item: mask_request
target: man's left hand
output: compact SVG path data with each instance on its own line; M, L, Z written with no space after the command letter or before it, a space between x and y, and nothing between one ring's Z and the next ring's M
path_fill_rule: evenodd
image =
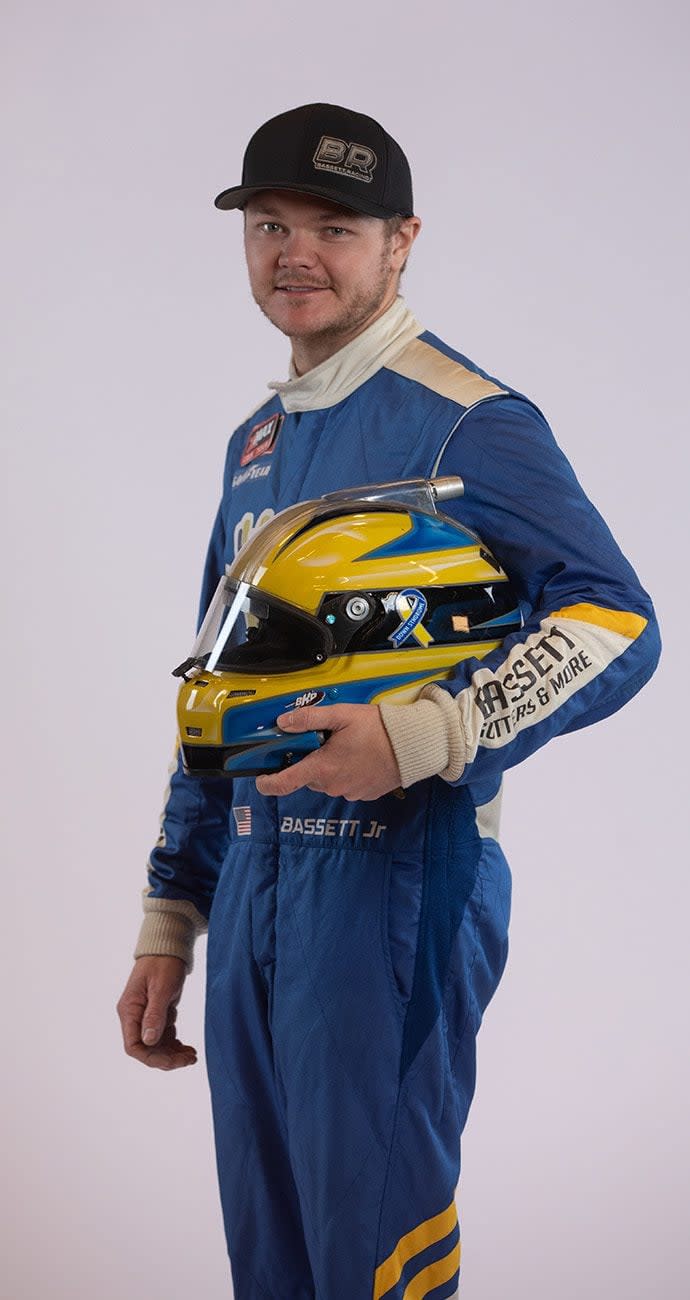
M285 732L327 731L331 734L324 745L294 765L278 773L257 778L257 789L264 795L283 796L304 788L353 801L374 800L400 787L400 771L377 706L365 704L330 706L306 706L280 715L277 720L278 727Z

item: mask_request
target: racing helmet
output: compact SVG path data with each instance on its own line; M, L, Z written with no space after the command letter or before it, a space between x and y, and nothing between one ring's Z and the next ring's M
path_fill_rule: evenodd
M455 664L466 658L482 658L522 623L519 605L507 574L477 536L438 509L439 502L462 493L462 480L456 477L383 484L341 491L294 505L274 516L249 538L219 583L188 659L173 672L184 678L178 698L178 719L184 768L189 774L250 776L277 771L324 743L323 732L287 735L275 727L278 714L309 704L404 702L414 699L426 683L449 677Z

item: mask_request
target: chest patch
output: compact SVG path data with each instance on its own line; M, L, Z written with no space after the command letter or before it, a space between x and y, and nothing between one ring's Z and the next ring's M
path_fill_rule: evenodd
M240 466L244 467L257 458L273 451L278 434L284 418L282 414L278 413L254 426L248 436L240 458Z

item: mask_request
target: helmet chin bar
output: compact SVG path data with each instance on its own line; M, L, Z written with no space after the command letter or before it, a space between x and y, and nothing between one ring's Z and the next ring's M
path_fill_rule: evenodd
M438 515L437 502L462 496L464 492L464 481L458 476L444 476L433 479L417 479L397 481L370 486L355 487L324 494L322 500L330 502L362 501L371 504L383 503L390 504L399 503L433 515Z

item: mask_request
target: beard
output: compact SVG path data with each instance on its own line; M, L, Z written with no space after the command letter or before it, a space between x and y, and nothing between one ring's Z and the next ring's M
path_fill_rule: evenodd
M265 317L287 337L318 342L324 346L335 344L344 336L354 336L364 327L367 321L378 313L390 289L391 272L387 245L383 248L375 279L349 293L347 298L337 298L337 306L326 323L301 326L295 323L289 326L283 323L270 308L272 290L267 293L253 292L254 300ZM294 273L288 278L291 284L315 285L314 279Z

